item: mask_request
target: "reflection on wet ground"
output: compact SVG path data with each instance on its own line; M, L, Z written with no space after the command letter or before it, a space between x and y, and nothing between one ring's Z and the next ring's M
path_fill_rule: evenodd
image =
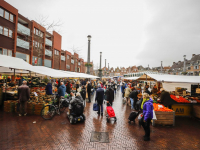
M106 114L105 104L104 107L104 116L98 116L96 112L93 111L93 103L88 103L85 109L86 123L78 123L74 125L71 125L65 113L56 116L51 120L47 121L38 116L30 116L20 117L16 114L0 112L0 149L63 149L115 149L164 149L200 149L199 135L200 131L200 121L194 118L176 118L176 127L171 127L161 126L151 127L151 141L145 142L142 137L144 134L143 128L138 126L138 121L134 124L128 124L128 117L131 111L130 107L122 104L121 92L117 92L113 106L117 118L117 122L112 121L107 123L105 114ZM109 136L109 143L94 142L90 142L92 132L108 132ZM94 103L94 95L92 98ZM32 122L36 120L36 124Z

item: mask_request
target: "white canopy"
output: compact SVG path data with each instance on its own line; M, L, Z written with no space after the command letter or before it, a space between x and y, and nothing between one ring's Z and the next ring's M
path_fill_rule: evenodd
M149 81L167 82L185 83L200 83L200 76L191 76L177 75L161 74L145 74L143 75L136 80L143 80L145 81L147 79Z
M124 79L129 80L136 80L140 77L124 77Z

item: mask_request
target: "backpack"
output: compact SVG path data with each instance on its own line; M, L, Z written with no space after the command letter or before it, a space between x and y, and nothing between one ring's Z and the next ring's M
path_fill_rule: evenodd
M76 104L75 107L74 111L77 116L78 116L83 114L83 109L84 109L82 104Z

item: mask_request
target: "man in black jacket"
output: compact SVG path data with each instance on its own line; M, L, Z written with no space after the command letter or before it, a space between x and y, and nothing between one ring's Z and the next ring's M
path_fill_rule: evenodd
M99 116L100 114L100 106L101 108L101 114L103 117L103 105L104 93L104 89L100 87L102 86L99 84L98 87L97 91L96 89L96 93L95 102L96 100L99 106L99 109L97 113L98 113Z
M176 103L170 96L169 92L166 91L162 88L160 89L161 93L160 100L161 102L164 106L169 108L170 109L171 109L171 105Z
M109 87L107 91L106 90L107 101L107 105L108 107L110 102L111 107L114 100L114 90L113 89Z
M138 97L137 99L138 92L133 86L132 89L131 87L132 91L129 96L131 101L131 109L136 109L136 106L135 108L137 101Z
M88 95L89 103L91 103L91 97L90 99L91 93L91 87L92 89L90 82L88 80L87 91Z

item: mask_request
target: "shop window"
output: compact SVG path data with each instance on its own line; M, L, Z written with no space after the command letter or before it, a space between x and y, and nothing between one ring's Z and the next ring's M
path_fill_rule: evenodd
M32 65L38 66L36 65L41 66L42 66L42 59L34 56L32 58Z
M9 12L5 11L5 19L9 20Z
M51 68L51 64L52 66L51 60L45 59L44 62L44 66Z
M67 55L67 59L69 59L69 55Z
M13 38L13 31L9 29L9 37L12 38Z
M4 27L0 26L0 34L3 34L3 28Z
M4 11L1 7L0 9L0 16L3 17L4 17Z
M3 55L7 55L7 49L3 49Z
M10 21L13 22L14 22L14 18L12 14L10 14Z
M29 55L17 52L16 53L16 57L19 58L20 58L29 63Z
M8 36L8 28L5 28L4 26L4 35L7 36Z
M8 50L8 56L12 56L12 50Z

